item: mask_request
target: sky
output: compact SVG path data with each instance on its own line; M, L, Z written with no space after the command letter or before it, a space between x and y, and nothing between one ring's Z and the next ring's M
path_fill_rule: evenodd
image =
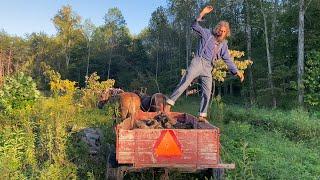
M28 33L29 34L33 32L44 32L49 35L55 35L57 31L53 25L52 18L56 15L63 5L71 5L74 12L82 17L82 20L89 19L97 26L102 25L104 22L103 18L108 9L115 7L119 8L123 15L129 29L132 34L137 34L148 25L152 12L156 10L160 6L166 7L166 0L0 0L0 29L12 35L23 36Z

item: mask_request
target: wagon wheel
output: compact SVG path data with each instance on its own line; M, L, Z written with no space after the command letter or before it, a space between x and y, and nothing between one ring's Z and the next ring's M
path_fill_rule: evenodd
M221 180L225 178L223 178L224 176L224 169L222 168L210 168L205 172L205 176L210 179L211 177L215 180ZM222 162L220 158L219 160L219 165Z
M216 168L218 169L213 169L212 176L213 178L217 180L221 180L225 178L223 178L224 176L224 169L220 168Z
M122 167L119 167L115 168L107 168L106 177L107 180L123 180L125 172L123 168Z
M116 154L114 145L107 144L108 148L108 152L106 160L107 160L106 171L106 179L109 180L122 180L124 175L124 172L122 168L120 167L119 166L116 161Z
M169 170L165 168L164 171L160 176L160 180L169 180Z
M224 170L220 168L211 168L207 169L204 173L204 176L208 179L214 178L212 179L216 180L221 180L225 178L223 178L224 172Z
M118 168L108 168L107 166L106 175L106 180L116 180L117 178L117 174Z

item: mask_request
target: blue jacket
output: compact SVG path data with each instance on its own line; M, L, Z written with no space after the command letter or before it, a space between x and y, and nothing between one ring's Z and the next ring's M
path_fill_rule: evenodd
M236 74L238 70L236 66L232 60L230 55L228 49L227 41L226 40L222 42L218 45L217 41L215 40L215 36L213 35L209 29L204 28L200 26L197 20L191 26L194 31L200 36L200 43L196 54L198 57L202 57L210 61L214 64L214 61L221 58L227 65L230 72L234 75ZM217 50L217 52L214 52L215 47Z

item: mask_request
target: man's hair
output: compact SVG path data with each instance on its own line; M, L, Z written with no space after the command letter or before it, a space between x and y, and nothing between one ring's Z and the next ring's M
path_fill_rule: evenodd
M228 22L226 21L220 21L215 27L213 30L213 33L216 34L218 32L219 28L223 26L226 27L227 31L227 33L226 37L230 37L231 35L230 26Z

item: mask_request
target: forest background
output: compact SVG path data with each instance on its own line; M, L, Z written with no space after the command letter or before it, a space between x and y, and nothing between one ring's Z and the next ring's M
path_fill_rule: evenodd
M99 91L107 87L119 87L128 91L146 89L149 94L159 92L170 94L180 80L182 68L186 70L195 52L199 38L192 32L190 25L203 7L209 4L215 7L214 13L208 15L201 26L213 28L220 19L230 21L233 36L228 40L230 49L240 51L239 61L251 60L253 62L245 71L245 82L241 83L229 74L220 74L223 78L216 78L214 96L211 113L212 122L220 125L223 133L225 160L236 162L238 169L227 173L227 177L255 178L260 177L264 179L297 177L304 178L320 178L319 152L320 112L320 23L317 19L320 15L320 0L239 0L233 1L181 0L168 0L166 7L159 7L152 13L148 27L135 36L130 33L121 11L117 8L111 8L103 15L104 25L95 26L90 20L83 20L80 15L75 13L71 6L63 6L51 20L57 30L57 34L52 36L35 32L23 37L13 36L4 31L0 32L0 170L7 178L33 178L62 177L100 178L104 176L104 162L100 165L88 162L96 160L85 155L86 144L76 141L79 132L88 127L96 127L104 130L104 142L114 141L109 134L111 126L111 112L96 110L95 105ZM175 110L196 114L192 105L198 98L184 98ZM271 143L269 147L265 146L266 142ZM276 166L276 172L271 171Z

